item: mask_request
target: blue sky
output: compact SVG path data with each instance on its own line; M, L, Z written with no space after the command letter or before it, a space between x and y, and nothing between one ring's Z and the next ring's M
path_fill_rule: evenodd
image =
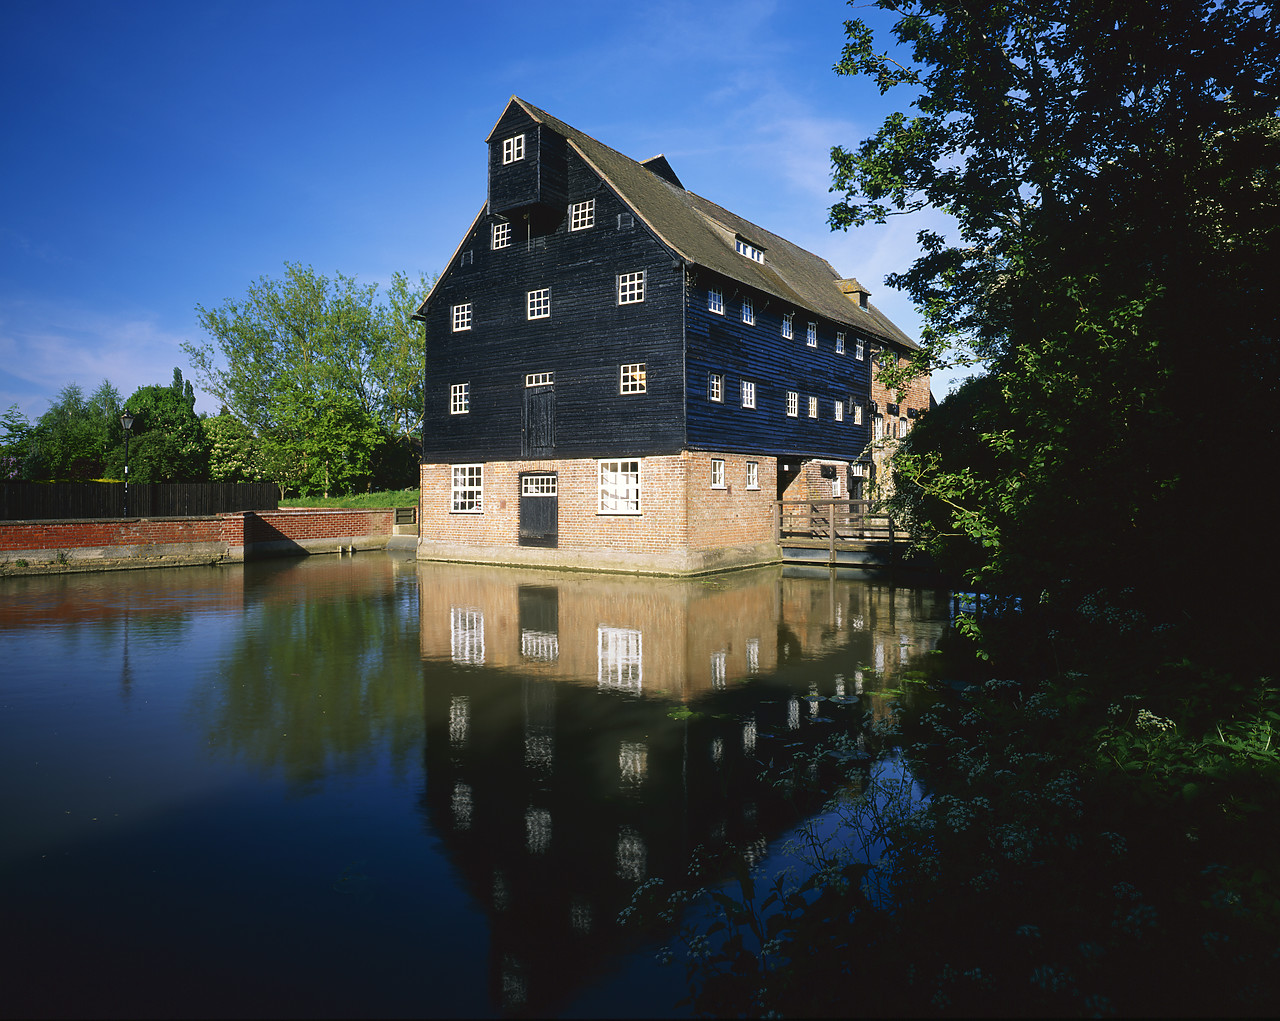
M44 0L0 4L0 115L6 152L0 174L0 410L14 403L33 420L68 382L92 391L105 377L126 397L139 386L170 382L175 365L191 376L180 342L205 340L194 309L242 296L252 279L281 276L287 260L385 285L394 271L436 273L442 268L485 199L485 138L511 94L518 95L637 160L664 152L688 188L825 257L844 276L855 276L872 290L872 300L914 337L920 324L907 299L883 285L884 276L911 264L917 231L939 218L908 217L846 234L827 229L830 145L854 146L909 96L881 97L870 81L840 78L832 70L844 42L843 21L855 11L888 29L881 12L832 0L672 0L611 6L598 2L337 2L167 3ZM198 391L197 410L217 413L215 401Z

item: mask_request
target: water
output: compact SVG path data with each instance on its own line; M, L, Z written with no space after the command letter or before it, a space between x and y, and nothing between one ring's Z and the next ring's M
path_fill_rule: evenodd
M640 879L682 876L693 848L734 845L759 862L798 821L797 807L759 779L762 764L784 765L796 749L887 705L882 689L935 642L947 620L946 594L865 580L786 576L777 567L690 582L426 564L393 553L304 558L238 566L0 580L0 901L8 944L0 974L5 1016L338 1016L671 1015L682 989L680 968L657 969L639 936L615 921Z

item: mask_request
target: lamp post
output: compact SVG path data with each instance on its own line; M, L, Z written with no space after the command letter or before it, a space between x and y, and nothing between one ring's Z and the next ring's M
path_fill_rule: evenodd
M134 417L126 408L120 416L120 421L125 434L124 494L123 507L123 516L128 517L128 479L129 469L128 465L130 433L134 422Z

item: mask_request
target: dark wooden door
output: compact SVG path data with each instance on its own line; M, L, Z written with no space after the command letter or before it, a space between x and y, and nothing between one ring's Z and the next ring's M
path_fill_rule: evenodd
M519 508L519 545L553 548L558 546L558 477L556 473L522 473L520 477L521 490Z
M525 387L522 421L522 457L553 457L555 444L555 423L556 407L554 386Z

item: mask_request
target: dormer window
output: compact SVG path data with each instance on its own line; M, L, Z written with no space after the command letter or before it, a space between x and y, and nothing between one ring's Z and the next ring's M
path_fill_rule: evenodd
M764 258L763 250L756 247L740 237L736 239L735 246L737 253L756 262L763 262Z
M525 137L523 133L503 140L503 161L504 165L523 159L525 152Z

